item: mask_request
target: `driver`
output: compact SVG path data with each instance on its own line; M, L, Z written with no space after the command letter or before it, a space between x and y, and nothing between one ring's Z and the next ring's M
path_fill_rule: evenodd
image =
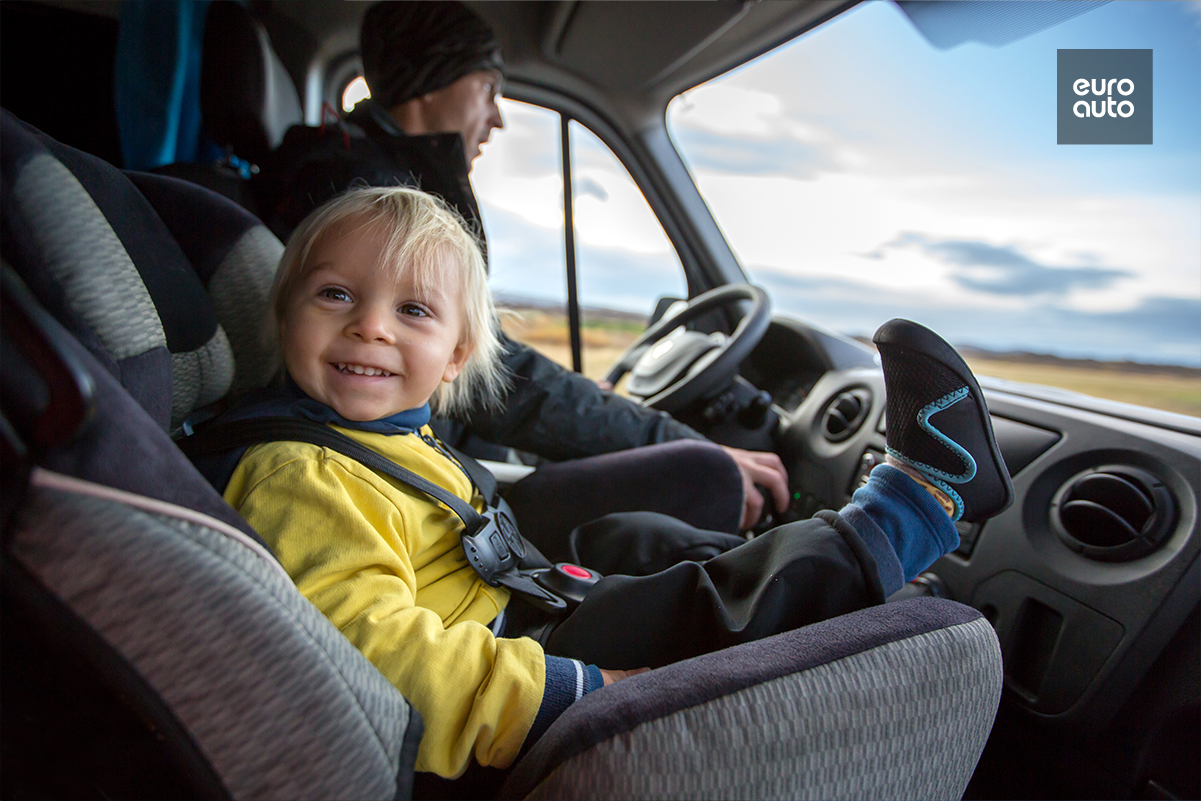
M552 560L585 560L562 536L584 522L616 511L656 511L681 519L708 533L646 549L624 547L627 563L604 565L606 572L650 573L676 560L709 558L743 541L734 534L759 522L768 504L783 513L789 502L788 478L778 455L718 446L669 415L635 404L560 366L522 344L502 336L504 368L512 375L512 386L497 407L476 406L441 424L440 433L452 444L464 446L469 437L531 453L556 463L544 465L511 488L507 498L523 522L523 533ZM477 203L468 179L470 166L493 129L504 127L497 103L503 79L503 62L495 34L484 20L458 2L384 2L369 8L362 21L361 44L364 72L373 97L358 104L341 128L294 126L256 181L259 201L270 226L284 239L314 207L353 184L413 185L443 197L484 241Z

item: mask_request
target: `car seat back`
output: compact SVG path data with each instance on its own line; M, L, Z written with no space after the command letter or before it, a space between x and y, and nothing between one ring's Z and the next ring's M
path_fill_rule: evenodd
M507 778L500 797L536 799L577 798L600 799L656 798L918 799L961 798L992 726L1001 689L999 646L991 626L975 609L942 599L921 598L869 608L769 638L710 653L624 680L569 707Z
M245 5L231 0L215 0L207 12L201 72L201 108L204 128L217 144L243 159L261 165L269 152L280 143L289 126L303 124L303 113L296 87L274 48L265 28Z

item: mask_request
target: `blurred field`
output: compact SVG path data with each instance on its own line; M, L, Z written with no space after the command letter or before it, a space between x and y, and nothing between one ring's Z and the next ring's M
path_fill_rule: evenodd
M581 328L583 375L593 379L601 379L624 350L646 327L646 320L603 320L589 319L585 314ZM502 327L509 336L527 344L561 365L571 367L571 355L566 318L563 314L531 309L523 309L515 314L502 316Z
M969 355L964 358L976 373L1014 381L1052 386L1106 399L1147 406L1158 409L1201 417L1201 371L1183 368L1096 362L1085 364L1076 362L1048 363L990 358Z
M1013 356L967 351L964 358L977 374L1026 383L1047 385L1106 399L1136 404L1167 411L1201 417L1201 370L1191 368L1073 360L1022 354ZM591 318L585 310L581 334L584 354L584 375L594 379L602 377L628 344L644 329L645 321L632 316ZM558 363L569 366L571 362L565 315L552 311L537 309L521 309L518 313L503 319L503 328L511 336L530 345Z

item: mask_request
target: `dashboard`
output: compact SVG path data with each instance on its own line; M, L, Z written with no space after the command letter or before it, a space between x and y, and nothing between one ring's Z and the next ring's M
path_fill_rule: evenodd
M1108 723L1201 602L1201 571L1199 567L1198 498L1201 494L1201 421L1051 390L982 378L997 441L1014 480L1015 502L1007 511L981 525L960 524L961 547L934 564L929 571L947 596L980 609L997 629L1004 657L1008 700L1032 715L1082 732ZM777 320L740 370L743 378L771 395L779 420L775 441L795 486L789 519L805 518L821 508L840 508L885 453L884 382L870 347L794 320Z

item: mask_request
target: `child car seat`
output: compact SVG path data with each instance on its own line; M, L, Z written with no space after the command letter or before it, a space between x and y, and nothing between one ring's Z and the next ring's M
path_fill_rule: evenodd
M197 408L267 380L272 361L255 328L281 247L253 218L218 195L163 176L128 175L48 139L5 113L0 121L3 261L21 280L4 286L3 416L5 529L3 546L5 784L28 795L54 795L54 781L78 779L64 795L96 794L250 798L407 797L419 724L407 702L294 588L261 543L180 454L166 435ZM975 609L941 599L921 598L878 607L658 669L589 695L569 709L509 772L499 794L510 798L960 797L993 725L1001 688L1000 652L993 629ZM40 711L51 705L62 677L75 680L69 690L82 719L63 724ZM70 756L13 772L11 755L28 761L32 753ZM144 785L124 793L121 764L141 769Z
M215 321L249 331L252 322L214 311L207 292L188 298L205 277L214 296L252 292L257 285L222 277L264 244L252 228L231 232L205 219L214 260L184 256L199 240L173 237L142 194L121 173L37 136L6 115L2 119L3 385L5 519L3 573L4 790L8 797L407 798L421 723L402 696L303 598L254 534L198 476L165 432L192 405L257 380L252 346L246 371L233 370L234 353ZM42 293L40 303L23 290L16 273ZM165 281L136 272L134 257ZM54 306L71 333L41 309Z

